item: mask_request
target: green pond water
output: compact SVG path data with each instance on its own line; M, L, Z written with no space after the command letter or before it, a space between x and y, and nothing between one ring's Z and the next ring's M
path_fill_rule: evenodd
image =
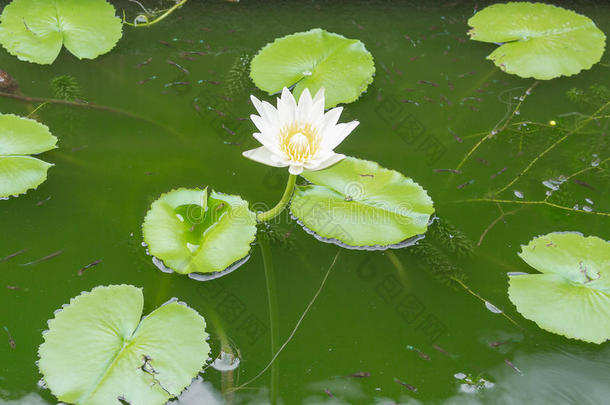
M422 2L191 2L151 29L126 29L116 49L92 61L81 61L64 51L52 66L29 65L0 50L0 66L17 80L23 96L54 97L49 81L58 75L73 75L81 86L81 99L130 114L50 104L33 114L59 138L59 148L41 156L54 165L45 184L21 197L0 202L0 258L25 251L0 263L0 404L56 404L51 392L38 386L37 353L48 318L69 299L98 285L129 283L144 288L145 314L175 296L206 317L214 358L220 352L220 336L225 336L242 361L236 370L224 373L208 367L194 400L184 403L385 404L608 404L610 396L610 347L573 341L544 331L520 315L507 297L508 272L534 272L516 253L534 236L556 231L576 231L609 239L610 204L607 165L567 180L549 201L563 207L591 207L590 213L541 204L466 202L504 187L549 145L569 131L580 114L591 115L596 107L568 100L567 90L599 84L610 87L608 57L580 75L537 83L504 132L483 143L456 174L436 169L455 169L475 143L492 129L501 127L533 80L506 74L484 59L496 46L467 40L467 20L483 2L441 2L424 6ZM289 173L244 159L240 152L256 146L249 94L272 101L248 81L243 62L273 38L318 27L362 41L375 58L376 74L373 83L357 102L346 105L341 121L360 120L360 125L336 151L376 162L410 176L430 193L441 224L454 226L453 237L470 239L474 254L462 256L451 249L451 237L425 239L431 247L415 254L412 247L387 252L347 250L313 239L285 213L276 221L289 243L270 243L266 257L268 272L274 276L269 289L260 245L253 246L249 262L224 277L206 283L159 271L142 245L141 223L152 201L173 188L210 186L219 191L240 195L258 209L276 204ZM498 199L542 202L548 189L541 182L563 175L568 176L609 156L607 117L576 133L540 159ZM289 343L266 372L245 387L221 398L223 393L257 376L292 332L339 250L339 257L319 295ZM610 6L602 3L562 3L594 20L601 30L610 34ZM27 115L40 103L0 98L0 112ZM436 262L464 275L466 288L441 282ZM493 383L470 392L458 372ZM474 293L506 312L519 326L487 308ZM134 16L138 7L126 0L113 4ZM528 120L556 126L517 126L511 124Z

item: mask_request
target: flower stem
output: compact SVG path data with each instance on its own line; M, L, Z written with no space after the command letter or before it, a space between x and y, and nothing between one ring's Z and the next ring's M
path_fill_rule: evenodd
M285 209L289 202L292 196L297 176L290 174L288 180L284 193L281 199L274 207L267 211L258 213L257 216L257 220L261 222L269 221L277 216Z

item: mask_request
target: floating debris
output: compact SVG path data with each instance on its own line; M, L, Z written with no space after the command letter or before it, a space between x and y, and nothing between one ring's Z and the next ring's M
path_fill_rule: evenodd
M456 174L460 174L464 173L460 170L454 169L434 169L433 171L438 173L439 172L450 172Z
M211 367L219 371L223 372L235 370L240 364L240 359L232 354L224 351L222 351L219 356L211 365Z
M503 313L504 312L491 303L487 301L485 301L485 305L488 310L494 313L499 314Z
M507 169L507 167L502 168L501 170L494 174L489 177L492 179L493 179L498 176L505 172Z
M158 77L153 75L148 78L141 80L136 83L138 85L142 85L150 81L157 79L157 78Z
M433 344L432 347L439 352L451 358L456 358L457 356L457 355L447 352L446 350L439 346L435 344Z
M394 382L401 385L405 387L412 392L417 392L418 388L414 386L407 383L396 378L394 378Z
M457 135L452 129L448 127L448 131L452 134L454 138L458 143L462 143L463 142L462 138Z
M594 205L594 202L589 198L585 198L585 200L588 204L593 205Z
M506 364L514 370L521 375L523 375L523 372L517 367L509 360L508 359L504 359L505 364Z
M136 65L135 68L140 68L150 63L153 59L154 58L150 57L149 58L142 62Z
M524 198L524 194L521 191L515 190L513 192L516 197L520 199L523 199Z
M356 372L348 375L345 377L360 378L367 378L371 376L371 373L369 372L365 372L359 371L361 372Z
M79 270L77 274L78 276L82 276L83 272L88 269L97 265L103 261L101 260L97 260L85 266Z
M37 206L41 206L47 202L53 197L51 196L49 196L49 197L43 200L37 202L36 205Z
M431 360L429 356L428 355L417 348L410 345L408 345L405 347L409 350L416 352L419 356L421 358L427 361L429 361Z
M46 256L36 260L23 264L20 265L22 266L26 266L36 264L47 261L56 257L62 254L63 252L63 250L59 250Z
M10 333L7 327L5 326L4 325L4 330L5 330L8 336L8 342L11 348L14 349L16 348L16 343L14 339Z
M417 84L423 84L430 85L434 87L439 87L439 84L438 84L434 82L423 80L418 80Z
M0 263L4 262L9 260L26 252L29 249L22 249L5 257L0 259Z
M171 65L175 66L176 67L182 71L187 74L190 74L190 71L187 69L183 67L177 63L173 61L168 59L166 62Z
M472 184L474 183L474 179L472 179L468 181L457 186L457 189L461 189L468 185Z
M583 205L582 210L586 212L591 212L594 210L590 207L585 205Z
M459 373L454 374L454 378L464 382L460 386L460 391L464 393L474 393L482 389L487 389L492 388L495 384L479 376L473 377L471 374Z

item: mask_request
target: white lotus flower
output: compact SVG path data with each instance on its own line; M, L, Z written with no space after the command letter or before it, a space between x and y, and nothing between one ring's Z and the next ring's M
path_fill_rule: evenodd
M336 153L332 150L347 137L360 122L354 121L347 123L337 123L342 111L342 107L333 108L324 114L324 94L323 89L319 90L313 99L308 89L303 91L297 104L292 94L288 89L284 87L281 97L277 99L277 109L267 102L262 102L251 95L252 102L260 115L251 115L251 119L260 131L252 135L264 146L243 152L245 157L267 165L278 167L289 167L289 172L294 175L300 174L304 169L311 170L320 170L330 166L346 157Z

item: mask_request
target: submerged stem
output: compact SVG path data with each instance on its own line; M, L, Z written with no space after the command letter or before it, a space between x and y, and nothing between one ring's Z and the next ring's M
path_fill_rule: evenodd
M182 0L170 8L164 13L160 16L154 20L149 22L139 24L135 23L130 23L125 20L125 15L123 15L123 24L128 25L134 27L143 27L150 26L157 23L161 21L171 14L172 12L181 7L189 0Z
M270 324L271 337L270 341L271 345L271 352L272 356L279 352L279 336L278 313L277 295L275 285L276 287L272 258L269 243L265 238L260 238L259 245L260 245L263 259L263 265L265 273L268 300ZM270 401L270 405L276 405L279 393L279 366L278 362L273 362L271 366Z
M284 193L280 200L274 207L267 211L258 213L257 216L257 220L261 222L269 221L277 216L285 209L289 202L292 196L297 176L290 174L288 179Z

